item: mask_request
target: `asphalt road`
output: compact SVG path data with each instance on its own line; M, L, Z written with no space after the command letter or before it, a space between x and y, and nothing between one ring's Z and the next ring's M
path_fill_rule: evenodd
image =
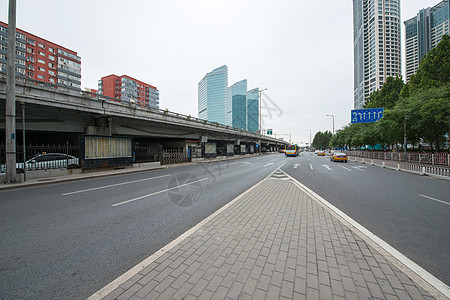
M424 176L353 162L331 162L329 156L320 157L312 153L304 153L299 156L290 158L281 169L287 173L335 206L376 235L446 284L450 286L450 181Z
M354 163L331 163L328 157L318 157L312 153L303 153L298 157L288 157L278 154L228 161L195 165L55 184L0 192L0 299L85 299L141 261L161 248L268 175L278 167L304 184L411 259L445 283L450 285L450 217L449 181L426 177Z
M275 154L243 159L195 165L55 184L0 192L0 299L85 299L164 246L271 173L283 162L284 156Z

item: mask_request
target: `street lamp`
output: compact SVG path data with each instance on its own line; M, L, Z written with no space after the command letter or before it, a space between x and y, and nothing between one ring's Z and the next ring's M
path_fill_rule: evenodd
M309 148L311 148L311 130L309 129L306 130L309 131L310 135L309 136Z
M261 95L263 91L267 90L267 88L263 88L265 89L259 90L259 152L260 156L262 153L261 140L262 130L261 121L262 123L261 116Z
M334 126L334 115L327 114L327 116L329 116L333 118L333 136L335 131Z

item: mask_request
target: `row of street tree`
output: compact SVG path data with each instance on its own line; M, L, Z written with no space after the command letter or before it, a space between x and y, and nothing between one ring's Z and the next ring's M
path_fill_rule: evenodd
M324 136L328 137L331 133L317 133L312 144L313 147L358 147L379 144L386 148L394 148L398 145L406 143L416 145L422 142L429 143L436 152L448 146L450 127L450 44L448 35L444 35L440 43L423 58L415 75L411 76L409 81L405 84L400 76L387 78L381 89L374 91L366 101L364 108L379 108L384 107L384 115L382 119L375 123L348 124L331 137L329 143L325 145Z

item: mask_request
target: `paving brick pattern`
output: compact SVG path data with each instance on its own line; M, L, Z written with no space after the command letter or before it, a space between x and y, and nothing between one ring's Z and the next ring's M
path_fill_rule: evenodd
M103 299L433 299L430 295L343 224L292 182L276 176L263 182L231 206L108 295Z

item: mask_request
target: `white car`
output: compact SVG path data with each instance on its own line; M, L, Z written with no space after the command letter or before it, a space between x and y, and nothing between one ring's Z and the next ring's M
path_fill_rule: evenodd
M36 156L26 161L25 166L27 171L34 170L60 169L68 169L79 168L79 158L70 155L59 153L44 153ZM23 173L24 167L24 163L16 163L16 169L18 173ZM1 165L0 172L6 172L6 165Z

